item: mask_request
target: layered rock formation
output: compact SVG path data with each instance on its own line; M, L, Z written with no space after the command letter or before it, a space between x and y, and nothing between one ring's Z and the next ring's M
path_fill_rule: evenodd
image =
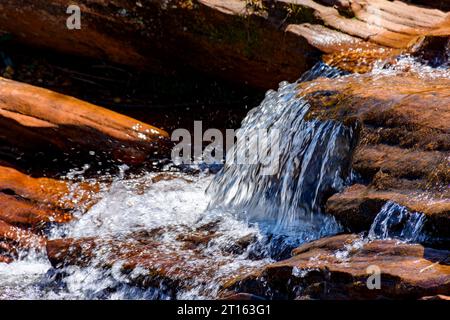
M346 77L337 80L319 79L311 83L300 84L299 89L302 96L310 102L311 108L308 117L340 121L359 128L359 144L353 156L352 167L359 178L343 192L334 195L326 202L326 211L337 217L348 230L355 232L368 230L376 215L387 201L393 201L405 206L412 211L422 212L426 214L426 230L435 236L449 238L450 196L448 187L450 170L450 81L444 74L426 75L413 70Z
M95 0L78 2L81 10L81 30L67 30L65 9L72 3L67 0L5 0L0 5L0 30L11 35L16 41L32 45L54 49L63 52L103 59L160 72L167 72L167 66L190 66L233 81L243 82L266 89L276 87L281 80L294 81L325 54L324 60L348 70L367 71L377 59L394 55L403 50L411 50L428 35L449 35L449 16L440 10L420 8L397 1L379 0L375 1L359 0L351 1L271 0L156 0L141 2L122 0L109 1Z
M5 79L0 78L0 139L3 145L3 154L9 154L13 157L20 152L31 154L38 152L47 152L48 156L59 155L85 157L92 153L100 157L112 159L131 164L139 164L150 158L161 158L170 154L168 134L164 131L131 118L85 102L44 89Z
M306 119L316 119L338 121L354 128L359 141L352 160L354 175L351 183L343 191L333 195L325 202L325 212L333 215L350 232L368 231L382 208L389 201L403 205L412 212L419 212L425 215L423 231L428 237L435 237L437 241L427 245L410 244L397 240L368 238L361 234L341 235L322 239L300 246L292 252L292 258L275 263L225 284L223 296L245 293L271 299L439 299L448 295L450 287L448 240L450 236L450 195L449 191L450 155L450 84L447 69L418 69L410 63L393 67L362 75L351 75L333 79L320 78L313 81L299 84L299 97L308 101L310 108ZM380 290L371 288L368 283L374 270L380 271Z
M225 290L254 294L261 297L280 299L310 298L317 299L399 299L417 299L425 296L446 295L450 294L450 252L445 250L437 250L424 247L418 244L409 244L399 243L394 240L378 240L371 242L366 242L356 235L340 235L315 241L304 245L294 250L292 258L269 265L245 277L236 279L224 285L224 296L230 294ZM371 277L375 272L379 272L380 278L379 288L368 286L368 281L375 286L375 282L371 282Z
M99 190L99 184L83 182L78 183L46 178L34 178L12 168L0 166L0 260L7 262L12 261L21 249L28 249L42 250L45 245L45 229L52 224L68 223L73 217L73 211L82 212L90 207L97 199L95 195Z
M21 248L41 250L45 247L45 231L50 225L70 222L74 212L85 212L97 199L95 195L100 189L98 182L74 182L60 179L30 176L24 172L32 172L39 164L35 158L38 153L45 154L46 160L74 158L89 164L105 159L104 167L114 164L140 165L151 159L167 157L170 151L169 137L166 132L131 118L85 102L47 90L17 82L0 78L0 131L1 153L0 182L0 259L5 262L9 262L16 257ZM26 159L26 168L8 164L11 159L14 163L17 159ZM71 169L68 161L65 170Z

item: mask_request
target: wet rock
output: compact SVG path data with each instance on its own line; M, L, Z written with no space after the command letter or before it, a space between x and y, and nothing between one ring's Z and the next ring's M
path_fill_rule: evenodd
M263 88L275 88L281 80L294 81L320 59L322 53L327 54L326 60L349 70L368 71L376 59L397 55L400 50L407 49L425 35L448 34L448 26L444 23L447 15L443 12L385 0L369 1L360 0L350 1L297 1L291 0L269 1L219 0L163 0L151 1L140 7L133 1L121 0L111 3L100 0L84 1L79 3L81 11L81 30L68 30L66 26L66 3L54 3L49 7L46 0L21 0L19 6L16 0L4 0L1 5L0 25L2 30L11 34L15 40L30 45L49 48L67 53L105 59L121 64L125 64L165 73L170 72L173 66L190 66L227 79Z
M0 141L11 147L11 151L14 155L17 148L28 154L33 154L39 152L48 152L50 156L55 154L64 157L71 155L78 157L88 157L93 152L99 157L110 158L130 164L139 164L150 158L160 158L169 154L168 133L128 117L88 103L44 89L21 83L0 78Z
M419 150L434 151L446 151L450 149L448 127L450 116L448 105L448 93L450 81L445 75L438 75L420 74L409 66L404 66L404 72L389 72L377 74L369 74L342 78L337 81L333 79L318 79L312 83L304 83L299 85L300 94L312 104L309 117L338 120L349 124L358 120L363 124L365 129L364 133L365 144L384 144L406 148L414 147ZM433 106L427 108L423 106Z
M201 246L205 246L213 239L218 236L215 232L210 233L210 232L206 233L194 232L195 233L190 233L180 234L177 238L178 241L181 241L185 243L183 247L183 248L188 249L193 249L197 248Z
M443 241L450 238L450 200L437 198L436 195L422 193L414 193L409 190L401 192L397 191L381 191L362 185L355 184L342 192L334 195L327 201L326 208L327 212L333 215L349 230L358 232L368 230L372 224L376 216L384 205L389 201L395 202L405 207L412 212L422 212L426 217L423 230L426 234L439 238Z
M419 300L435 300L448 301L450 300L450 296L441 295L437 295L435 296L431 296L423 297Z
M437 74L431 75L410 69L412 66L404 66L400 71L347 77L337 80L319 79L312 83L299 84L301 95L311 103L309 118L332 119L357 128L359 132L359 143L353 154L352 167L358 178L353 181L353 185L329 198L326 204L326 211L336 217L344 227L353 232L368 230L375 216L387 201L394 201L412 210L426 214L425 230L430 234L438 238L450 238L450 189L448 189L450 173L450 83L447 76Z
M150 238L137 240L129 238L125 240L109 239L99 239L91 237L76 239L60 239L48 241L46 250L49 259L54 267L63 271L66 266L92 267L107 270L114 268L127 278L126 282L141 287L164 288L165 294L174 297L183 280L189 282L197 273L201 274L200 270L191 266L184 265L178 253L170 248L165 248L158 242Z
M287 298L292 299L306 297L318 299L416 299L429 295L447 295L450 291L450 252L446 250L438 250L424 247L418 244L406 244L391 240L376 240L371 242L365 241L358 235L341 235L318 240L304 245L294 250L292 258L269 265L249 275L231 281L224 286L225 291L244 292L268 298ZM380 289L369 289L366 282L373 273L369 269L375 267L381 272Z
M94 195L101 189L98 183L80 182L74 182L48 178L35 178L23 173L20 171L10 167L0 166L0 191L5 195L15 196L8 198L12 201L13 199L20 200L27 200L32 203L46 205L50 208L59 208L62 210L84 209L88 208L97 200Z
M245 236L244 236L236 241L230 245L222 249L226 252L229 252L235 254L241 254L245 252L245 251L251 244L256 242L257 238L254 234L249 234Z
M46 178L34 178L12 168L0 166L0 254L4 254L9 257L7 262L11 262L11 257L15 257L20 249L33 249L42 250L45 245L45 237L43 233L49 225L69 222L73 218L72 214L75 209L79 212L86 210L98 200L97 194L100 186L96 183L79 183Z
M450 11L450 1L448 0L439 0L435 1L423 0L410 0L406 1L408 2L424 6L428 6L439 9L445 11Z
M0 242L1 246L0 251L2 254L6 252L6 254L15 254L17 249L23 248L24 249L42 249L45 245L46 241L44 237L37 235L31 231L22 229L11 225L1 220L0 221Z
M6 222L18 225L32 225L37 226L42 223L47 223L51 222L62 223L69 221L71 218L71 214L59 209L53 209L48 206L31 202L29 200L25 200L15 196L0 194L0 219Z
M250 301L260 301L267 300L263 298L258 296L246 293L237 293L235 294L224 295L221 299L226 300L231 300Z
M54 267L63 270L67 266L75 265L85 267L101 268L107 270L114 268L119 271L127 279L127 283L146 288L159 288L171 297L175 297L179 290L187 290L195 288L207 287L220 267L225 266L234 260L225 256L215 260L207 251L197 250L197 246L205 243L192 243L191 239L181 238L181 242L186 241L189 245L180 246L161 242L153 236L142 238L131 235L117 239L98 239L94 238L64 239L51 240L47 242L47 253L50 261ZM218 277L217 281L225 281L230 279L231 275L226 273ZM237 274L248 272L248 269L242 268Z
M12 258L5 256L0 256L0 263L10 263L14 260Z
M413 55L418 58L422 61L434 67L444 66L449 63L450 57L450 38L447 34L443 36L429 36L425 37L422 41L417 44L413 50Z

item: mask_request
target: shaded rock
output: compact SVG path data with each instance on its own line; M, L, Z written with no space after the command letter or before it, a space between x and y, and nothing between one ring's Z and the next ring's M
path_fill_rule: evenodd
M424 0L407 0L407 2L430 7L437 8L444 11L450 11L450 1L448 0L438 0L434 1Z
M232 293L228 295L224 295L221 299L226 300L237 300L254 301L258 301L267 300L258 296L246 293L236 293L234 294Z
M450 190L448 186L450 182L450 83L448 77L437 73L433 76L406 68L402 71L344 77L338 80L318 79L313 82L299 85L300 95L312 105L307 117L325 120L331 119L359 128L359 143L353 154L352 167L359 178L352 182L356 184L329 198L326 204L326 211L338 218L342 225L352 232L359 232L368 229L382 206L388 201L394 201L413 211L422 212L426 215L425 231L438 238L450 238Z
M51 154L83 156L93 152L100 157L112 158L129 164L139 164L151 157L161 158L169 154L168 133L133 119L88 103L41 88L0 78L0 141L7 145L11 146L11 153L16 153L15 149L24 150L28 155L37 152L47 152Z
M292 258L269 265L254 273L227 283L224 287L225 291L242 292L249 293L268 298L286 298L293 299L305 296L315 299L416 299L424 296L442 294L447 296L450 291L450 252L445 250L437 250L424 247L418 244L406 244L391 240L376 240L371 242L363 241L358 235L340 235L321 239L302 246L293 251ZM372 272L367 270L369 266L377 266L381 272L381 289L368 289L367 281Z
M297 1L291 0L269 1L223 0L156 0L140 5L134 1L120 0L112 2L97 0L78 2L82 15L81 30L68 30L66 26L66 3L56 1L50 5L45 0L5 0L1 5L0 25L2 30L11 34L15 40L30 45L54 49L62 52L98 58L160 72L170 72L173 66L190 66L227 79L266 89L273 88L282 80L294 81L320 59L322 52L332 56L325 59L350 70L368 71L377 58L395 55L401 50L407 49L425 35L448 34L447 16L443 11L421 8L396 1L379 0L375 1L337 1L309 0Z

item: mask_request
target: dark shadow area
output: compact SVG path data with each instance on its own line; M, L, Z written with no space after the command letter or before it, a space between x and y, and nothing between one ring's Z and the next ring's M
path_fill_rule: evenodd
M213 79L209 76L187 69L177 71L162 75L148 73L128 67L106 63L100 60L94 60L60 54L14 45L6 39L0 42L0 76L41 87L95 104L126 115L165 130L170 134L177 128L187 128L193 135L194 121L202 121L203 132L210 128L216 128L222 131L239 128L242 120L250 109L257 106L263 98L265 92L249 87L230 83L226 81ZM95 175L99 168L109 168L113 165L104 152L97 152L96 159L89 156L89 151L73 146L74 150L68 153L64 150L56 150L49 141L56 135L55 130L37 129L30 130L23 128L19 132L25 132L42 142L29 146L30 139L27 135L15 136L5 133L6 138L0 140L0 159L14 167L27 168L27 173L37 176L48 175L53 176L87 163L92 164L91 172ZM69 130L73 136L79 128L61 128L56 131ZM100 139L102 134L95 134L96 138ZM80 135L86 134L91 135L87 132L79 132ZM3 131L11 130L3 127ZM29 152L31 148L37 152ZM109 146L109 141L103 141ZM111 148L111 152L117 151Z
M423 257L428 260L434 263L436 263L442 265L450 265L450 251L446 250L443 247L442 250L438 250L433 248L424 248L424 252Z
M170 132L177 128L191 129L194 120L201 120L206 128L238 128L242 119L250 109L258 105L264 95L264 91L215 79L187 68L162 75L148 73L128 67L111 64L101 60L93 60L32 49L15 45L9 45L6 41L0 48L2 54L0 58L0 75L22 82L49 89L67 95L72 96L135 118Z

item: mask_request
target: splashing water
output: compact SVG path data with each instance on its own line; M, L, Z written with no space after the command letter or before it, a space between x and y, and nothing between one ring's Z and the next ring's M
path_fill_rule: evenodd
M278 92L268 91L264 100L260 106L250 111L242 123L239 134L248 137L256 134L256 130L278 130L281 134L265 144L276 145L281 152L276 160L278 164L278 170L272 174L265 174L262 162L252 161L248 164L236 163L232 159L242 159L247 150L258 150L257 141L252 139L250 146L238 143L228 153L224 168L216 176L208 191L213 199L209 207L230 210L236 213L239 217L269 225L277 232L293 231L297 234L308 233L309 240L338 232L339 228L332 218L320 214L323 201L328 196L342 189L350 173L350 164L354 138L353 130L337 122L331 121L305 120L310 106L298 94L297 83L290 84L285 82L280 84ZM319 64L298 81L315 79L318 75L336 76L340 74ZM269 163L274 163L273 157Z
M290 249L302 243L340 232L341 228L333 218L323 214L322 205L328 196L343 189L349 179L351 156L356 138L353 129L333 121L307 120L309 105L298 95L297 83L282 82L277 92L270 90L260 106L250 111L242 123L241 133L246 136L259 129L277 129L283 134L274 142L279 146L278 169L272 175L261 175L261 164L235 164L227 162L218 174L148 173L140 177L127 179L123 168L115 181L101 192L101 200L83 214L77 214L72 223L49 230L49 238L99 239L100 249L93 252L91 261L86 265L67 266L56 272L44 253L37 256L30 255L8 265L0 263L0 298L53 299L193 299L216 298L223 282L289 255ZM409 212L398 204L388 202L377 216L370 230L369 239L395 237L411 241L417 241L424 222L424 215ZM344 74L320 62L297 82L309 81L319 77L338 77ZM171 287L162 281L144 286L139 281L149 273L149 269L165 270L163 276L177 280L177 285ZM124 259L112 259L118 249L125 256L131 253L133 257L145 257L131 272L123 273ZM233 159L243 152L238 145L228 152L227 157ZM75 171L68 178L83 175L83 171ZM373 73L392 72L379 69ZM344 259L348 253L337 252Z
M86 213L79 216L67 225L59 227L51 232L51 238L98 239L98 243L112 241L92 252L93 257L87 266L68 266L55 273L47 259L43 257L28 257L10 264L0 264L0 275L4 276L0 288L0 297L36 299L193 299L217 297L220 285L224 281L273 261L264 250L267 240L257 226L238 220L226 211L206 211L209 199L204 192L212 177L207 174L195 176L178 173L150 173L135 179L118 179L102 194L102 199ZM164 284L142 288L134 280L149 273L148 269L136 267L131 274L121 273L122 260L112 260L110 253L117 249L127 253L128 248L137 248L135 254L139 256L147 251L155 253L147 263L158 266L167 261L174 261L170 264L164 264L165 272L168 276L180 280L179 289L165 288ZM110 269L101 267L111 264Z
M425 215L417 212L410 212L407 208L389 200L382 208L375 218L371 226L369 233L369 239L381 239L396 238L410 242L420 242L424 236L422 232L425 220Z

